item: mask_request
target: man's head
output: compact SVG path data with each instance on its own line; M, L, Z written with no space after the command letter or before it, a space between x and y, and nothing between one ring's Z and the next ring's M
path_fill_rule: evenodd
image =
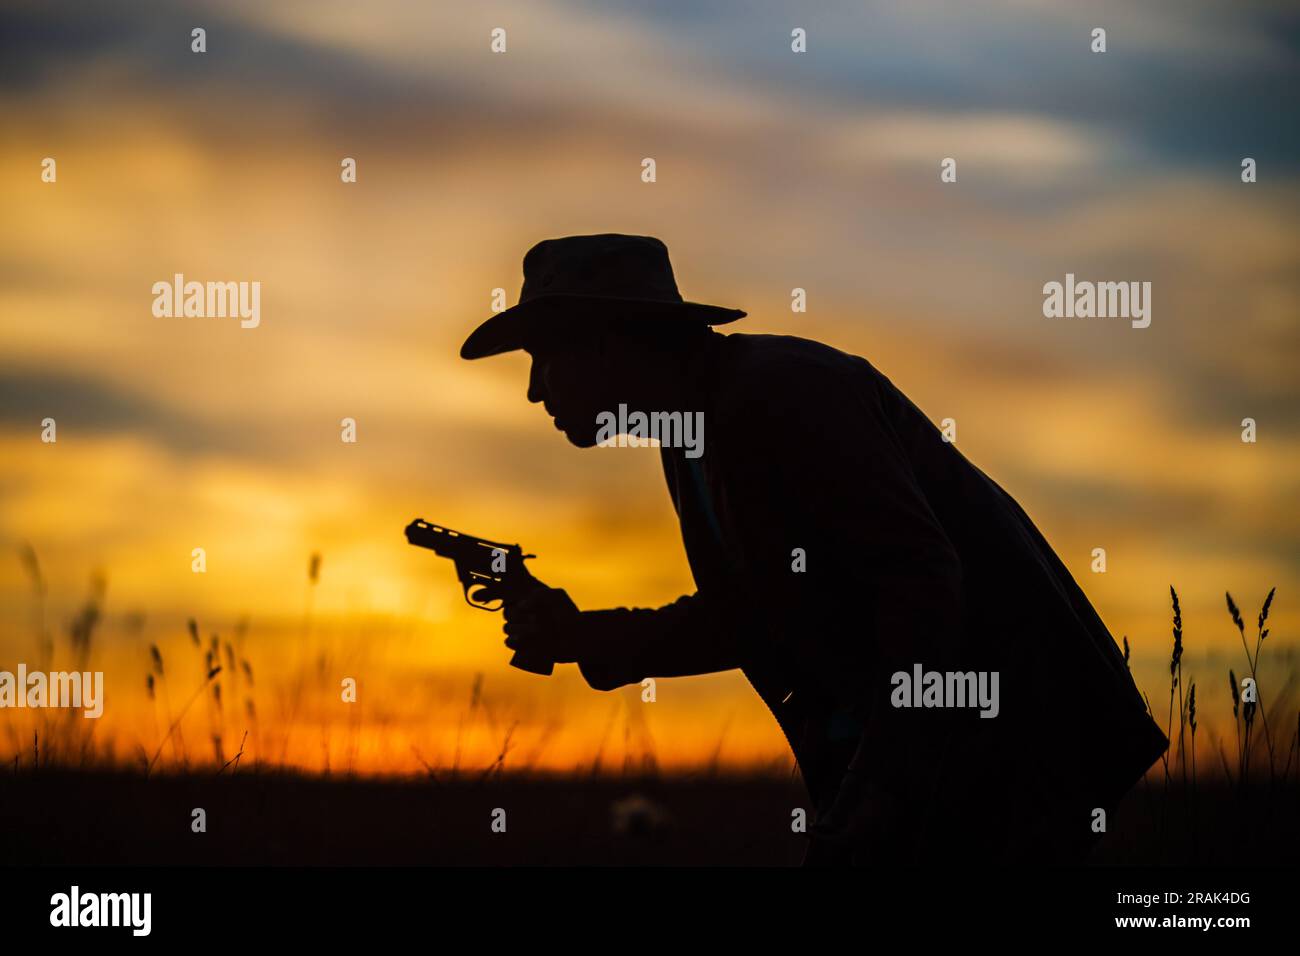
M616 411L621 403L642 411L672 410L673 404L683 401L684 365L708 342L711 327L743 317L744 311L687 301L679 294L665 244L653 237L605 234L546 240L535 245L524 257L524 282L517 305L489 318L473 331L460 350L463 358L474 359L517 349L526 349L534 361L528 389L529 400L543 404L572 442L582 447L596 444L597 414Z
M695 399L687 371L691 358L703 349L712 333L708 326L657 322L649 316L602 322L588 319L571 324L564 335L545 336L524 346L532 361L527 394L529 402L542 404L558 428L579 448L597 444L598 416L604 412L616 413L621 404L640 411L682 410Z

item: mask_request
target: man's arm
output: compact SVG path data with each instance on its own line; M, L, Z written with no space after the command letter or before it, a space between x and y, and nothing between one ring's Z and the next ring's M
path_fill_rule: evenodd
M622 608L580 612L565 590L543 586L523 598L505 603L506 646L559 663L577 662L584 677L594 689L609 690L650 677L673 677L710 673L742 666L741 640L751 608L723 587L682 597L660 608Z
M657 609L613 609L584 612L579 615L580 651L576 660L585 679L596 690L608 690L649 677L676 677L716 672L741 667L743 660L740 637L748 612L729 592L712 593L696 592Z

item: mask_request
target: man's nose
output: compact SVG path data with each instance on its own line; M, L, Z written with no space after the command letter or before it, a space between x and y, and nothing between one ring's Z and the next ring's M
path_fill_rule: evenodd
M546 397L544 385L543 369L540 363L534 360L531 367L527 394L527 398L530 403L542 403Z

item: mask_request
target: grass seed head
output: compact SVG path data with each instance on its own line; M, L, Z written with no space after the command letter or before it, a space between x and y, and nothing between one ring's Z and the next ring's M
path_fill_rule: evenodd
M1171 656L1170 671L1171 676L1177 672L1181 659L1183 649L1182 642L1182 627L1180 603L1175 589L1171 584L1170 588L1173 610L1173 634L1174 642Z
M1240 615L1239 609L1228 592L1225 592L1227 607L1234 624L1244 633L1244 623Z
M1264 626L1267 620L1271 604L1275 595L1276 587L1270 590L1262 607L1258 620L1258 627L1261 640L1267 637L1268 631Z

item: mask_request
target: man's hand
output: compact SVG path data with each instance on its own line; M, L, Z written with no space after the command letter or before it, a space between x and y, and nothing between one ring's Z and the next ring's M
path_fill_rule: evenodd
M504 607L506 640L505 646L533 658L541 658L560 663L576 662L582 651L579 623L581 612L563 589L551 588L539 583L538 587L515 601L507 601Z

